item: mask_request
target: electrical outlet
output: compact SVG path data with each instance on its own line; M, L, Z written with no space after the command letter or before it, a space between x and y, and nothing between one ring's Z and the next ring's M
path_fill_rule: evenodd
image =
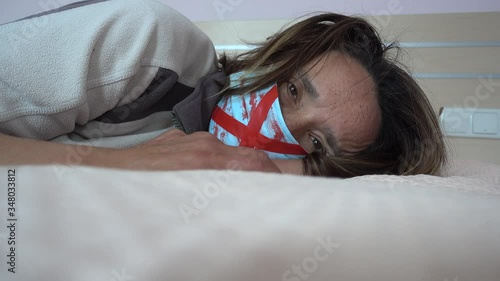
M496 138L500 139L500 130L499 126L500 122L500 109L458 108L445 108L440 109L440 121L443 131L447 136L460 137L489 138Z

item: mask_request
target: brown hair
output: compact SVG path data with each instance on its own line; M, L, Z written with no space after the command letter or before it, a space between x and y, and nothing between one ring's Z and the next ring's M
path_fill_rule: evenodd
M377 138L370 146L352 155L325 155L318 153L313 153L304 158L304 173L311 175L349 177L370 174L436 174L446 159L446 148L437 118L426 96L415 80L397 63L397 56L390 56L389 50L398 50L395 44L384 46L376 30L364 19L332 13L324 13L307 18L294 24L270 37L266 42L258 44L256 48L232 58L223 53L220 60L224 71L229 74L243 70L253 74L247 78L247 84L239 88L224 88L224 95L247 93L273 84L288 81L295 73L309 62L331 51L337 51L356 59L369 73L375 83L378 100L382 115L382 124Z

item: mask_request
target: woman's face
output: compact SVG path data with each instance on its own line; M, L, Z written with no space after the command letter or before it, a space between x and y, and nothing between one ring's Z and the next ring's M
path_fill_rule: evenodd
M355 60L337 52L331 52L310 62L289 81L279 85L279 101L286 124L295 138L308 153L316 151L328 155L351 154L361 150L373 143L378 133L381 123L381 115L375 90L375 85L369 73Z

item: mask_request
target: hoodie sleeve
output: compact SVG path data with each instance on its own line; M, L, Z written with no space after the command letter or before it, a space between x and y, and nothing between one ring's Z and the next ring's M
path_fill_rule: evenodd
M125 0L112 1L89 1L33 16L0 26L0 59L2 66L0 70L0 132L23 137L47 140L71 132L79 125L83 125L112 109L137 99L151 83L160 69L166 69L174 73L178 83L193 88L200 78L216 70L216 55L212 43L206 35L181 14L165 5L152 1Z

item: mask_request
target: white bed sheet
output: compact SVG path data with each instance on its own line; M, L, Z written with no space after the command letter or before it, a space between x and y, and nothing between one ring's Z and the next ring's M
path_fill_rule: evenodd
M452 166L442 173L448 177L414 176L410 177L368 176L345 180L245 172L223 171L145 172L78 167L44 166L40 167L28 166L16 167L16 185L15 274L8 271L9 238L11 233L7 226L7 171L10 167L0 167L0 227L0 280L102 281L145 280L402 280L408 281L427 280L461 280L489 281L500 280L500 190L498 166L478 163Z

